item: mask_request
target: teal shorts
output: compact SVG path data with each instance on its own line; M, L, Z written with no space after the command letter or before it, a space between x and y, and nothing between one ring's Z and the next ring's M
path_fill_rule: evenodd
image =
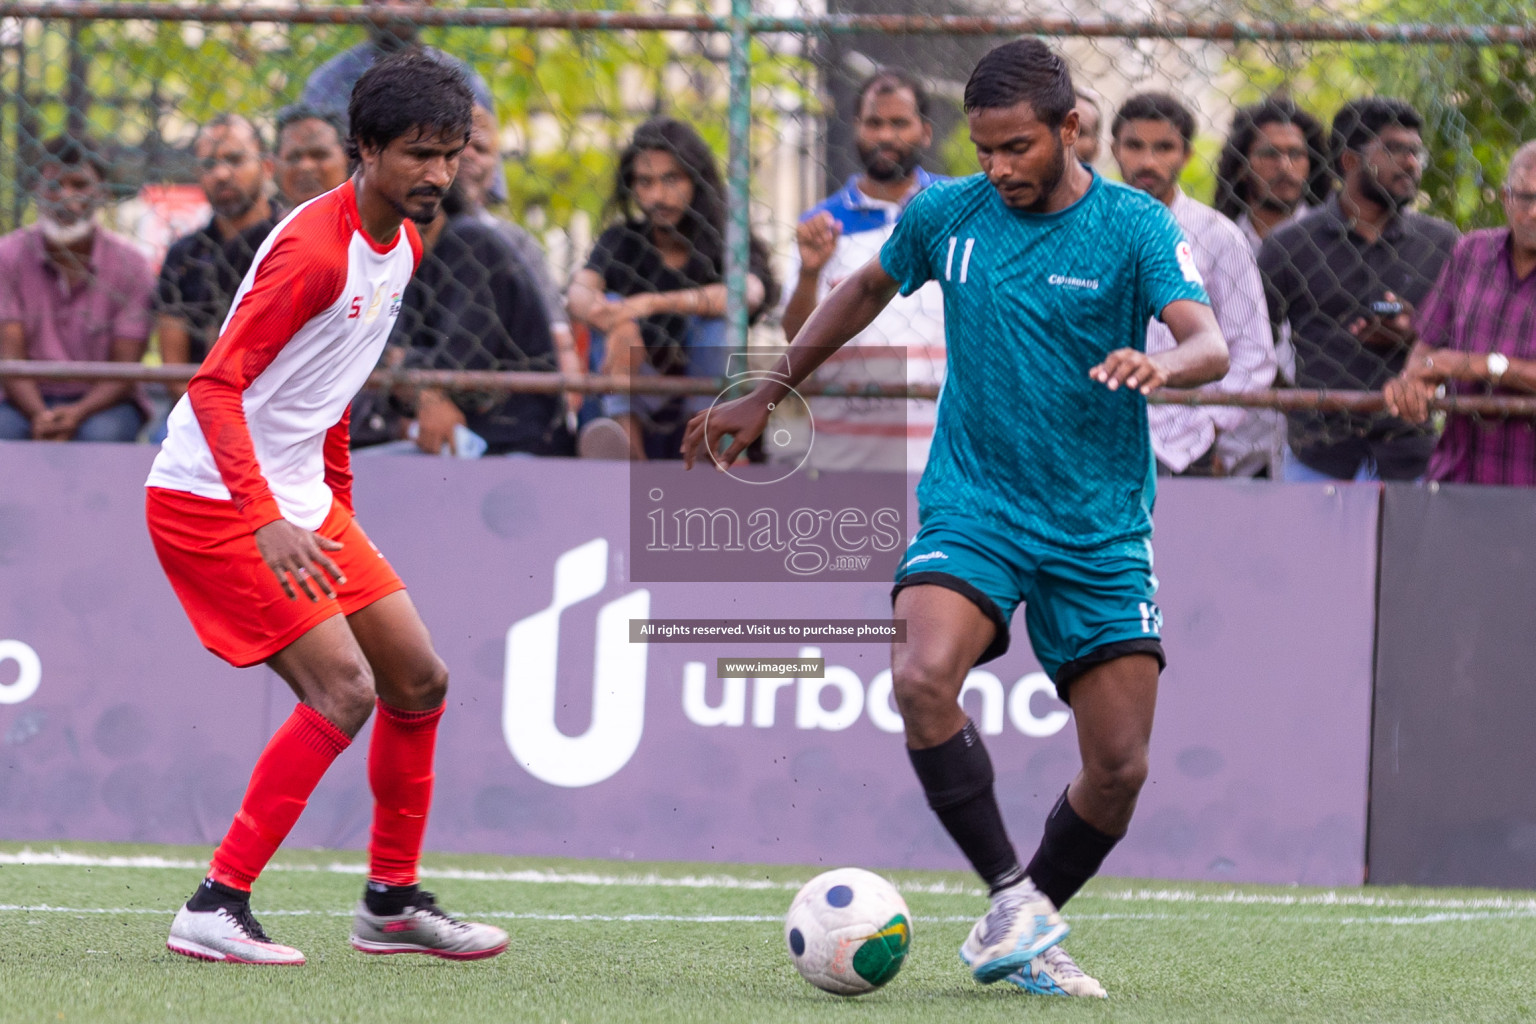
M935 515L924 523L897 570L892 597L908 586L927 584L945 587L970 599L996 625L996 636L977 664L997 658L1009 650L1011 618L1020 603L1025 604L1025 622L1033 651L1065 702L1071 681L1093 666L1132 653L1146 653L1157 657L1160 669L1167 664L1160 637L1161 613L1154 602L1157 586L1149 538L1123 541L1092 551L1076 552L1040 544L978 519L955 515Z

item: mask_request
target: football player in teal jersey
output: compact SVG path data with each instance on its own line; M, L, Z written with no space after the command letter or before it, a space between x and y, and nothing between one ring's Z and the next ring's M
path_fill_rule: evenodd
M764 428L773 404L869 322L895 296L937 279L944 293L949 372L930 459L917 491L921 528L895 573L894 616L906 621L906 641L892 645L893 681L913 766L932 809L991 891L991 905L962 947L961 956L981 983L1005 980L1034 993L1103 997L1105 991L1058 946L1068 929L1058 913L1126 832L1144 779L1159 674L1164 664L1150 542L1155 475L1145 396L1163 386L1194 387L1223 377L1229 357L1187 243L1168 209L1148 194L1105 180L1071 156L1079 129L1074 86L1063 60L1037 39L997 46L978 63L966 87L964 108L983 174L935 185L915 197L880 254L835 289L806 322L789 350L790 373L689 422L684 459L706 453L727 467ZM1008 650L1012 614L1022 602L1032 649L1074 714L1083 766L1047 817L1040 847L1022 866L1000 816L989 755L957 700L968 671ZM1168 326L1179 344L1155 357L1144 353L1147 322L1155 316Z

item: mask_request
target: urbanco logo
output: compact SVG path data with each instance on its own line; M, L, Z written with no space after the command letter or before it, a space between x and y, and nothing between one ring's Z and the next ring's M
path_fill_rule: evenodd
M0 704L18 704L27 700L36 693L40 685L42 674L41 660L33 648L20 640L0 640L0 666L13 661L17 667L17 675L14 681L0 684ZM0 678L7 673L0 667Z
M638 747L643 732L648 644L629 643L629 620L649 618L650 592L640 588L602 606L596 624L591 725L581 736L566 736L555 725L560 617L565 610L602 592L608 580L609 544L600 537L563 553L555 562L553 600L548 607L513 624L507 634L504 676L503 733L511 753L532 776L552 785L573 788L590 786L610 778L626 765Z
M719 698L711 702L709 668L704 662L690 661L684 667L682 704L686 719L698 726L773 728L791 723L799 730L844 731L865 717L880 731L893 734L904 732L904 721L894 702L892 673L888 668L877 673L866 687L859 674L848 667L827 663L820 678L732 677L718 680ZM992 672L974 668L966 676L959 699L962 705L972 693L977 723L983 735L1002 735L1005 717L1019 734L1034 739L1046 739L1062 731L1070 721L1070 712L1060 706L1037 713L1033 702L1038 695L1056 700L1056 689L1044 672L1028 672L1010 687ZM779 692L790 692L793 715L779 715ZM821 658L822 648L808 646L799 648L800 659Z

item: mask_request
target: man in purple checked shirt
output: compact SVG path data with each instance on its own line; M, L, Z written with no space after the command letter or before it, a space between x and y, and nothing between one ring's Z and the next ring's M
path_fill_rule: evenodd
M1442 383L1462 394L1536 393L1536 222L1536 142L1526 142L1511 158L1502 195L1508 228L1477 230L1462 238L1414 318L1418 339L1401 375L1384 386L1384 397L1389 411L1413 423L1428 419L1428 402ZM1536 487L1536 423L1528 419L1492 419L1453 414L1432 456L1427 475L1433 481Z

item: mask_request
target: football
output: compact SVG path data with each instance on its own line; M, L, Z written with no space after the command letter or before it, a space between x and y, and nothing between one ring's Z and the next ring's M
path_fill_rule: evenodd
M807 982L828 992L846 996L864 994L888 983L898 972L913 942L910 915L903 898L888 880L859 868L842 868L819 874L797 892L785 919L785 939L795 967Z

